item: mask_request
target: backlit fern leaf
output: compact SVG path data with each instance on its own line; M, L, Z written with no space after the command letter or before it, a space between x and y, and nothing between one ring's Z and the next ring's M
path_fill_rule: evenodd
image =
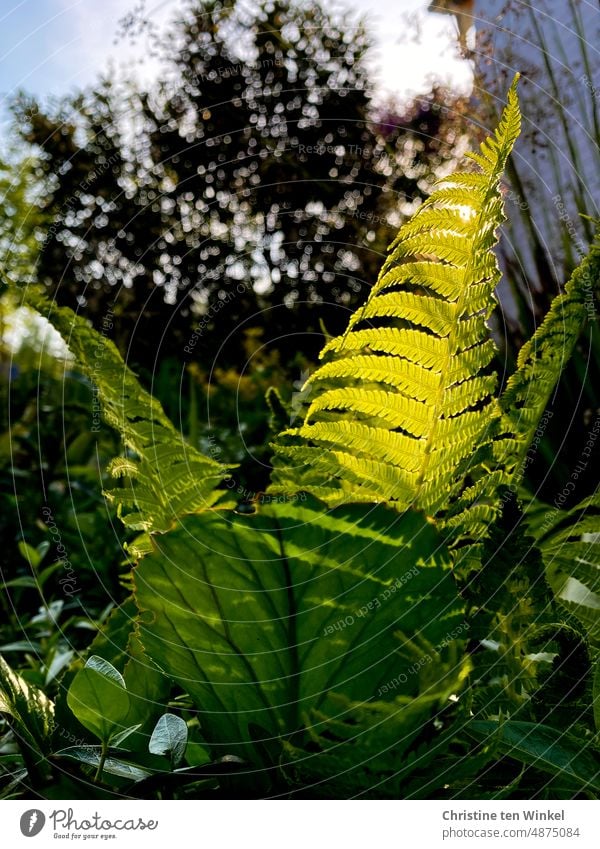
M495 305L494 291L500 273L492 250L504 212L499 186L505 164L521 128L515 78L498 130L481 146L481 154L473 157L480 171L445 177L412 219L402 226L366 304L352 316L345 334L329 341L321 355L327 360L308 380L312 401L302 426L282 432L275 446L273 487L276 491L305 489L330 492L330 503L368 495L385 501L393 498L401 509L414 505L432 514L448 508L449 497L459 498L473 465L489 442L500 413L494 394L498 377L489 370L495 351L486 323Z
M169 529L178 517L212 507L223 498L223 493L215 488L228 474L225 467L204 455L186 442L167 417L158 401L142 389L136 377L124 362L113 342L97 332L82 318L69 309L56 307L37 289L29 288L25 296L25 303L43 314L61 335L76 359L78 367L94 384L103 417L120 435L128 452L127 456L115 458L109 468L113 476L124 481L125 487L104 493L108 498L118 504L120 517L127 527L146 532L163 532Z

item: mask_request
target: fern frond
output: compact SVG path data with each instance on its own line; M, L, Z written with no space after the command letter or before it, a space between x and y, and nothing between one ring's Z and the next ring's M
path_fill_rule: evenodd
M574 271L562 294L554 298L550 310L533 336L520 350L516 372L510 378L500 399L505 431L513 435L515 440L511 458L517 477L521 474L523 461L551 395L590 315L595 315L594 298L600 291L600 238L597 237L584 260Z
M515 78L499 128L482 146L476 161L480 173L457 174L443 179L412 219L401 227L367 303L352 316L345 334L328 342L321 356L327 359L308 381L311 403L302 426L284 432L275 445L273 490L327 488L332 503L374 492L380 500L394 498L401 509L414 505L433 513L447 508L449 493L457 498L467 483L471 462L478 446L484 445L500 412L494 397L498 377L489 371L495 352L486 323L496 303L493 294L500 273L492 249L504 214L499 182L521 125ZM349 481L360 481L360 494Z
M126 456L113 459L109 467L110 474L125 481L125 488L108 491L105 495L118 505L119 515L128 528L147 532L163 532L169 529L178 517L215 506L225 494L215 488L227 475L227 469L186 443L165 414L159 402L142 388L132 371L127 367L113 342L97 332L81 317L68 308L60 308L51 303L39 289L30 286L25 295L25 303L42 314L61 335L76 359L78 367L95 386L103 418L119 433L128 452Z

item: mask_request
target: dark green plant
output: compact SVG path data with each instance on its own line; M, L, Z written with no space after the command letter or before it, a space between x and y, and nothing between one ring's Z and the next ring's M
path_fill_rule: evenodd
M587 499L576 513L558 510L552 527L538 521L540 506L520 498L524 458L545 405L588 315L583 305L587 284L598 286L600 245L595 244L519 359L518 368L498 397L488 327L498 273L493 248L502 211L500 177L520 127L515 79L499 129L472 157L478 169L446 178L426 206L402 228L367 304L355 314L346 333L326 346L328 361L315 373L300 425L277 439L273 487L232 512L227 496L227 469L185 445L156 402L140 390L111 343L66 309L56 309L35 290L25 296L67 337L84 372L101 359L92 375L107 415L131 453L116 464L135 482L110 495L125 508L125 521L143 534L129 545L133 597L117 610L92 647L89 663L70 680L67 702L56 700L57 724L78 718L102 742L93 757L77 753L80 783L92 768L98 790L141 793L159 785L175 795L236 794L306 796L445 797L467 793L507 796L544 783L548 796L598 795L600 770L593 706L598 617L595 593L600 554L596 498ZM184 750L181 721L130 713L128 674L145 667L168 686L154 699L161 712L181 717L193 735ZM556 697L564 662L573 667L567 699L578 708L576 734L565 734ZM199 473L189 477L190 499L182 491L178 474L187 453ZM102 710L108 687L120 690L112 712ZM201 763L177 766L196 742ZM273 418L282 414L281 398L271 392ZM166 461L171 455L180 466L174 475ZM124 750L110 746L123 735ZM167 511L164 496L175 489ZM10 689L4 711L11 715Z

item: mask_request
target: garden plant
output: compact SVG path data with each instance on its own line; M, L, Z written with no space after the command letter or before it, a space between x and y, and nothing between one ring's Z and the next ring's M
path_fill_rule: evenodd
M263 491L239 495L235 468L186 441L124 362L112 341L67 307L56 307L41 287L23 286L22 300L56 327L88 381L106 423L119 435L124 450L110 462L105 496L126 533L120 581L129 595L108 616L88 649L65 659L52 687L0 659L0 709L5 718L3 795L60 798L240 798L597 798L600 793L600 671L600 494L567 509L540 501L523 483L524 471L541 437L555 387L581 334L595 329L600 266L600 243L596 240L523 348L513 374L497 374L497 348L489 328L500 273L494 251L503 217L503 174L521 126L516 77L499 124L464 168L438 181L431 195L401 227L365 304L354 312L343 335L329 337L293 411L274 388L267 393L273 431L271 484ZM24 550L34 576L39 575L35 549Z

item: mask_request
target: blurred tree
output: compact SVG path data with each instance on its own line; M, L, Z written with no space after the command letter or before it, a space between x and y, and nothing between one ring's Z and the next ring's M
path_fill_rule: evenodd
M370 43L362 24L325 12L315 0L264 0L250 9L232 0L188 1L182 17L154 44L165 66L163 81L150 92L139 92L104 80L91 92L46 113L25 97L14 104L21 136L38 149L44 189L38 205L51 220L40 254L39 275L61 303L81 306L98 328L109 310L117 343L133 362L154 372L157 358L213 360L232 330L264 327L263 343L285 351L287 345L313 358L321 345L319 318L331 332L338 332L376 277L383 253L398 223L396 210L425 194L432 172L453 156L458 138L450 120L455 104L434 92L404 114L393 104L377 115L364 62ZM224 368L243 360L242 333L235 333L218 357Z
M9 151L9 159L0 160L0 278L3 283L25 284L34 278L40 245L38 239L46 224L45 218L41 211L38 197L35 190L38 166L34 157L21 158L13 151Z

